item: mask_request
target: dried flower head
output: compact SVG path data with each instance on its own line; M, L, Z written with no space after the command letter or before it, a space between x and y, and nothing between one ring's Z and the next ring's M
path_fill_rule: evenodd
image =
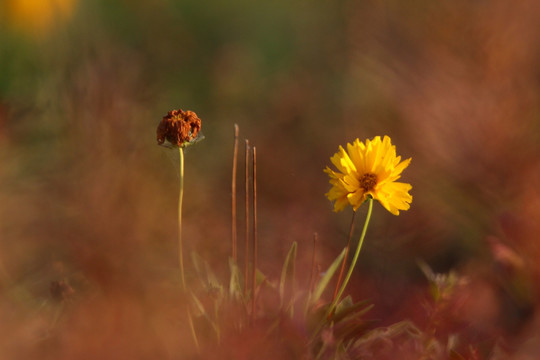
M183 147L197 139L201 128L201 119L199 119L196 113L192 111L184 111L180 109L170 111L164 116L157 129L157 140L159 145L161 145L167 140L173 146Z
M396 150L388 136L382 137L378 136L371 140L367 139L364 144L357 139L351 144L347 144L347 152L341 145L338 152L330 159L338 171L334 171L328 167L324 171L329 174L332 187L326 195L328 199L335 202L334 211L341 211L348 205L352 206L355 211L369 196L378 201L390 212L395 215L399 215L399 210L408 210L413 197L408 193L413 187L408 183L397 182L402 172L409 164L411 159L401 161L401 157L396 155Z

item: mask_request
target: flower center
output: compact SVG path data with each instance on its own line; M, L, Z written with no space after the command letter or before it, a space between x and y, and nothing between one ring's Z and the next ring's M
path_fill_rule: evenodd
M371 173L366 173L361 176L359 180L360 184L360 188L361 188L366 192L373 190L375 186L377 183L377 177L375 174Z

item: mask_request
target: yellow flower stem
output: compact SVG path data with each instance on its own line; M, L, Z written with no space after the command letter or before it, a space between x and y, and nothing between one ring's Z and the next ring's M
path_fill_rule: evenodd
M180 172L179 177L180 184L179 185L178 215L178 234L179 256L179 264L180 268L182 289L185 291L186 289L186 285L184 271L183 251L182 228L182 211L183 195L184 173L184 157L183 148L179 146L179 163L180 167L179 172Z
M373 205L373 199L369 196L369 206L364 225L358 245L347 274L343 282L337 295L332 302L327 312L327 319L334 312L335 308L339 301L349 281L357 261L359 256L371 217Z

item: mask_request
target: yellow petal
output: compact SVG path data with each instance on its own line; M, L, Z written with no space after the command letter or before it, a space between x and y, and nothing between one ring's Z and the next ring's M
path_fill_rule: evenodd
M361 189L357 189L356 191L347 195L347 198L349 202L355 211L357 210L362 203L366 200L367 194Z

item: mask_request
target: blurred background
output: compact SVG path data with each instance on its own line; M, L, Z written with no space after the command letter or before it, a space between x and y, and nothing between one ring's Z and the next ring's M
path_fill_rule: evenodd
M180 108L198 113L206 139L186 151L184 238L187 254L194 250L227 280L231 232L231 171L235 122L240 128L240 159L244 159L243 142L247 138L257 149L260 269L271 279L276 279L292 241L299 243L299 277L309 278L313 233L318 232L317 262L324 270L345 246L351 210L335 214L324 194L329 190L328 177L322 171L340 144L389 134L402 158L413 158L401 180L412 184L413 207L396 218L378 205L349 290L355 300L368 298L376 305L371 315L383 325L406 318L422 323L427 281L416 263L420 258L441 274L454 269L465 280L452 309L450 328L463 330L474 344L499 344L514 359L536 359L540 354L539 282L540 218L540 4L532 0L519 1L343 1L43 0L0 0L0 357L7 359L184 359L194 355L188 331L180 320L182 299L178 285L176 225L178 174L174 154L156 144L156 127L167 111ZM360 208L355 239L359 234L366 209ZM243 194L238 194L239 218L243 218ZM188 260L188 281L193 281ZM239 179L244 171L240 160Z

